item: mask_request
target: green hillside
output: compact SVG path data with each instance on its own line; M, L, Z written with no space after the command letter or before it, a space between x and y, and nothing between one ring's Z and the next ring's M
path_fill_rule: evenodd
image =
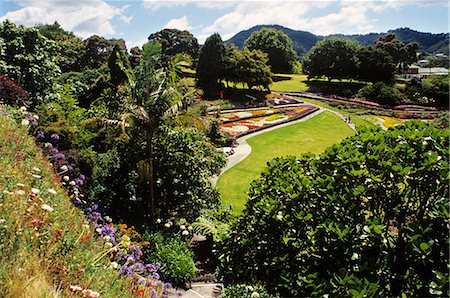
M225 42L228 44L235 44L238 48L242 48L246 39L254 32L264 27L272 28L283 31L286 34L293 40L294 48L298 56L302 56L305 53L320 40L327 37L340 37L354 40L364 45L370 45L374 44L375 40L386 33L375 33L351 35L336 34L328 36L321 36L315 35L309 32L298 30L294 30L278 25L258 25L246 30L241 31ZM449 33L444 33L436 34L416 31L409 28L399 28L394 30L389 30L388 33L395 33L400 40L405 43L416 42L419 44L419 52L427 52L431 54L440 53L444 53L448 54L449 49L448 44Z
M65 190L61 186L58 175L53 171L51 161L41 155L41 150L35 143L33 138L28 135L26 126L18 124L12 116L21 115L15 110L1 108L0 121L0 268L0 292L2 297L63 297L72 296L74 292L79 292L78 297L95 297L99 294L103 297L134 297L133 283L130 279L120 276L110 258L112 254L108 241L96 237L95 227L86 220L82 211L73 205ZM127 239L122 237L118 242Z

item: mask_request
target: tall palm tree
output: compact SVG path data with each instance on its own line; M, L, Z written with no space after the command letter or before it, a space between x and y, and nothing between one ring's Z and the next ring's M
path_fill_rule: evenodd
M149 42L144 45L141 60L139 64L135 69L133 76L129 76L129 79L132 91L132 103L129 107L129 111L123 118L125 121L131 118L132 122L138 127L144 130L146 135L146 151L145 158L138 163L138 172L145 182L147 186L146 213L152 225L155 221L155 205L153 167L153 159L152 144L155 132L165 117L170 115L176 113L183 103L192 93L188 91L186 85L180 78L180 66L184 66L189 65L190 60L188 55L179 54L170 61L167 66L163 68L159 68L161 55L161 46L159 43Z
M153 159L152 144L155 132L165 117L169 116L175 113L192 94L192 92L188 92L187 84L179 76L181 66L188 66L191 62L190 57L185 54L180 54L176 56L168 63L166 67L160 67L161 47L160 43L149 42L144 45L140 62L134 71L126 68L119 58L117 61L122 71L126 74L131 91L131 96L125 104L125 112L121 115L120 120L102 119L97 118L93 121L100 121L107 124L121 125L123 134L127 136L126 129L131 126L144 131L146 138L146 150L145 157L138 164L138 172L141 179L147 186L147 196L145 199L146 211L145 213L152 226L155 221L155 205L153 167Z

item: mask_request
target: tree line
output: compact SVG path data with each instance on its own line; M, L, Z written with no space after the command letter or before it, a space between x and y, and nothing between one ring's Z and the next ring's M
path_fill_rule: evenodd
M362 46L354 41L341 38L329 38L319 41L302 59L303 70L308 76L308 78L319 78L325 76L328 80L335 79L355 79L372 82L382 82L389 83L393 82L394 74L405 69L416 60L416 51L419 46L415 43L405 45L393 34L388 34L378 38L374 46Z

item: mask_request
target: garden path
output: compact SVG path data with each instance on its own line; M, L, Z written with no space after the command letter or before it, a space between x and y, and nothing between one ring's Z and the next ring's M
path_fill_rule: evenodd
M247 143L247 139L260 134L289 125L295 124L297 123L306 121L316 116L325 111L333 113L339 117L344 121L355 131L355 124L346 122L345 119L346 117L338 112L322 107L316 106L320 109L315 112L300 119L278 125L243 136L235 140L236 145L233 148L234 152L235 153L227 157L227 163L225 167L220 171L219 175L215 175L210 178L212 185L215 186L218 180L219 176L227 170L231 168L246 158L250 154L252 150L251 146Z
M384 119L377 117L378 120L375 122L375 126L376 125L380 126L383 130L387 130L388 128L384 126Z
M178 297L191 298L214 298L218 296L223 288L223 284L213 283L197 282L195 282L191 284L191 289L185 291L183 290L176 290L177 296L182 295Z

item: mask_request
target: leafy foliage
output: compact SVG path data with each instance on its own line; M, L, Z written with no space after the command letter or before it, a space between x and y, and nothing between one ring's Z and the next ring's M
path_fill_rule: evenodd
M72 32L65 31L56 20L53 24L41 24L36 26L40 33L47 38L56 42L58 46L56 53L56 63L60 68L62 72L80 71L82 62L79 57L85 52L85 46L80 38L76 37Z
M41 35L37 29L21 26L17 26L7 20L0 25L0 72L6 75L15 81L27 91L30 97L31 103L34 106L43 101L43 96L52 90L56 77L60 74L60 70L56 63L56 54L57 47L55 43Z
M176 286L183 286L193 278L195 273L195 268L193 259L193 255L186 243L182 241L174 235L166 234L166 235L159 232L154 233L150 232L146 232L144 235L144 239L153 243L147 250L145 255L147 262L156 263L160 263L161 265L160 270L161 278L170 281Z
M259 50L249 50L247 47L240 51L234 46L230 46L227 51L225 66L223 77L228 82L247 84L250 90L254 86L262 86L267 89L272 82L272 74L268 65L268 58L267 54Z
M251 50L260 50L268 54L270 69L275 73L290 73L292 70L292 66L296 58L296 54L293 48L293 41L282 31L271 28L263 28L255 32L254 31L245 42L245 47L247 47Z
M151 34L148 38L149 41L156 42L160 43L162 47L162 59L163 65L167 65L168 62L175 57L176 54L185 53L191 56L191 57L195 62L198 57L199 45L197 40L190 32L186 30L170 29L164 29L162 30Z
M213 146L209 144L204 136L192 129L183 129L175 128L171 129L166 126L162 126L157 132L154 144L154 163L155 175L157 178L156 186L157 200L157 206L162 218L167 218L170 213L176 212L179 217L185 218L189 221L193 221L199 216L202 209L211 208L219 204L219 195L217 191L213 189L208 179L212 175L218 172L225 164L225 160L223 154L217 151Z
M215 33L206 39L205 43L200 50L196 73L198 86L205 88L206 86L214 87L222 76L224 68L225 61L226 49L224 44L219 34Z
M375 48L380 48L386 51L391 57L398 70L404 69L408 67L413 62L417 61L416 51L419 47L417 43L411 43L406 45L398 39L396 35L392 33L381 36L377 39L375 43Z
M423 104L428 105L431 103L435 103L439 106L449 106L449 76L431 76L420 80L416 79L412 79L406 83L405 93L407 94L409 98L415 99L419 104Z
M279 293L283 296L320 296L326 294L337 296L413 296L448 295L449 287L448 260L449 180L449 129L441 130L419 122L409 122L405 126L389 129L386 133L377 128L365 128L357 135L329 148L317 159L307 154L297 159L293 157L274 159L259 179L252 183L244 215L231 227L230 238L222 243L220 272L226 281L265 282L270 292Z
M357 58L356 54L360 46L355 42L340 38L328 38L318 42L302 59L302 64L304 72L311 78L325 76L329 79L337 79L354 78L357 74Z
M252 285L252 286L241 284L237 284L235 285L230 285L226 287L220 295L219 298L233 298L237 297L244 298L271 298L275 296L273 296L267 293L267 292L262 286L258 285Z
M0 75L0 102L13 106L19 107L24 105L28 102L29 98L28 93L24 90L12 80L6 76Z
M359 90L358 96L364 98L368 100L372 100L386 105L394 105L401 101L401 97L398 90L388 85L381 82L377 82L377 83L366 86Z
M80 60L82 62L81 69L88 68L100 68L103 64L107 62L115 45L119 46L125 51L127 51L125 41L122 39L106 39L103 37L97 35L93 35L85 40L83 42L85 46L85 50Z
M366 81L391 83L394 78L395 65L392 59L389 54L385 51L378 48L372 47L362 47L357 51L358 67L358 78L361 80Z

